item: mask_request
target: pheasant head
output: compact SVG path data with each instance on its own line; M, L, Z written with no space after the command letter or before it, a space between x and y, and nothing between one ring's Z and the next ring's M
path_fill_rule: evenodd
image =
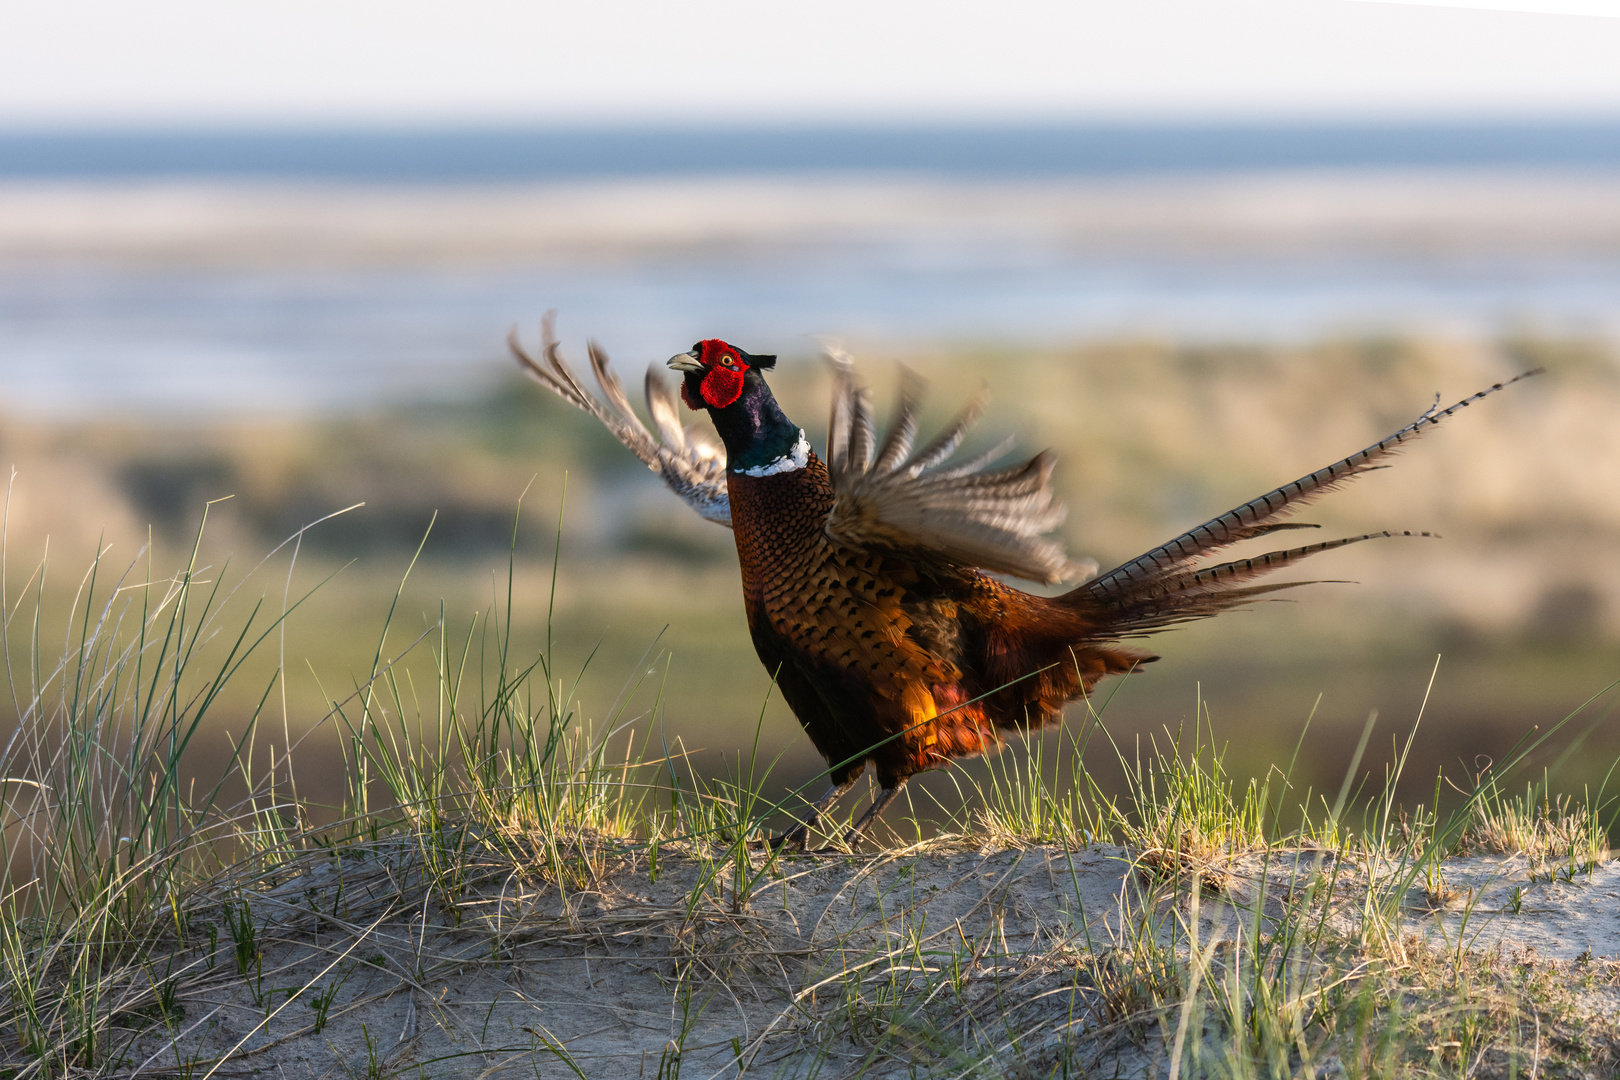
M670 358L667 365L684 373L681 395L687 406L695 411L705 408L723 409L735 404L744 393L751 372L755 373L752 382L762 383L756 372L773 368L776 360L775 355L752 355L720 339L709 339L696 343L690 351Z
M728 468L737 473L760 476L803 468L808 460L809 446L802 430L784 415L760 372L774 368L776 356L750 354L720 339L707 339L670 358L667 365L683 374L681 397L690 409L708 411L727 450Z

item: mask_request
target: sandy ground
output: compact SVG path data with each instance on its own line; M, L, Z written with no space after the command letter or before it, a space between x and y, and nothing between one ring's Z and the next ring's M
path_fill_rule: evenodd
M732 865L666 851L655 874L642 855L578 864L580 889L494 879L452 898L425 889L414 848L383 848L360 858L325 857L240 903L192 918L192 947L152 980L188 975L167 1023L133 1037L124 1058L132 1075L164 1074L186 1060L223 1059L190 1075L697 1077L757 1075L957 1075L973 1056L991 1052L1039 1062L1099 1020L1098 989L1073 978L1079 957L1125 947L1144 925L1174 936L1196 923L1198 948L1232 934L1265 881L1268 911L1316 870L1337 881L1334 919L1353 919L1369 871L1382 876L1389 868L1344 865L1311 851L1227 862L1195 896L1189 882L1151 889L1120 848L941 851L756 860L751 891L737 898ZM1560 875L1511 856L1449 860L1438 892L1414 881L1401 915L1403 938L1431 950L1503 951L1526 963L1620 959L1620 869L1612 863ZM1581 1000L1594 1013L1620 1008L1620 992L1605 978ZM231 931L251 909L255 930L242 978ZM1103 1044L1126 1073L1140 1070ZM916 1005L903 1023L892 1004Z

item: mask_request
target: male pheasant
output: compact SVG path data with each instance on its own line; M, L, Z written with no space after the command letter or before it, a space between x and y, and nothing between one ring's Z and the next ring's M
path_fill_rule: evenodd
M669 387L649 368L646 399L661 440L641 425L600 349L590 346L591 364L610 405L586 392L558 353L547 318L542 364L511 340L514 354L540 383L596 417L703 515L733 529L740 562L745 610L756 652L830 769L831 786L794 829L771 842L802 848L828 808L854 785L870 762L882 791L843 839L853 842L898 795L909 777L954 759L993 751L1006 733L1057 723L1065 704L1088 695L1099 680L1158 659L1119 643L1180 622L1202 618L1304 582L1250 584L1255 578L1319 553L1374 538L1416 534L1379 531L1196 568L1193 561L1228 545L1282 530L1316 527L1277 519L1372 468L1427 429L1509 383L1498 384L1442 411L1433 407L1389 438L1241 505L1057 597L1033 596L987 575L987 571L1049 583L1077 570L1047 533L1063 519L1049 482L1054 459L1044 452L1014 468L992 469L1007 445L959 465L946 464L986 402L981 392L938 438L915 450L919 380L907 374L893 425L879 442L867 392L856 386L848 359L834 352L836 384L825 462L779 407L762 375L776 360L711 338L667 361L683 377L679 395L689 408L707 412L724 443L724 458L683 431Z

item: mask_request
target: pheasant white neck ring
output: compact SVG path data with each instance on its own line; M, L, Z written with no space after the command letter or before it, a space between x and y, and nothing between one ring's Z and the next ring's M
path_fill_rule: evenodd
M788 452L765 464L732 471L752 477L764 477L804 469L808 463L810 452L810 445L802 429L799 428L797 440Z

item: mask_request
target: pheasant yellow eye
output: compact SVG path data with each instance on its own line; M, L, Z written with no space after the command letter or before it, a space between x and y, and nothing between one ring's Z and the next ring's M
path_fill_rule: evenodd
M722 364L729 368L734 368L736 365L734 360L730 356L722 357Z

